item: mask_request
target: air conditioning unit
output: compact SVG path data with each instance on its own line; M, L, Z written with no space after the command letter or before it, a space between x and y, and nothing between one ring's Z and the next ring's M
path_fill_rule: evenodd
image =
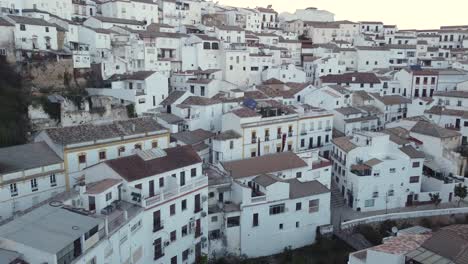
M204 211L201 212L201 217L206 217L207 215L208 214Z
M171 242L168 240L169 241L165 241L164 244L165 247L169 246Z

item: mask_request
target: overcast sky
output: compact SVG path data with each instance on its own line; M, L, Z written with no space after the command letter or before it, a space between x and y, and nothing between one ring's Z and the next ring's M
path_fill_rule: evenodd
M314 7L327 10L335 14L335 20L342 20L346 19L354 21L382 21L386 24L397 24L400 29L426 29L439 28L440 25L463 25L468 24L468 0L373 0L219 0L219 4L243 7L248 7L265 6L272 4L274 9L280 13L284 11L292 12L296 9L302 9L308 7Z

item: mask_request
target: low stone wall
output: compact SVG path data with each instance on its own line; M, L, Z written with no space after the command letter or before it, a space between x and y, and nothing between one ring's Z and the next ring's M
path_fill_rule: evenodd
M414 211L410 212L392 213L387 214L368 217L347 221L341 223L341 228L342 230L346 229L350 229L363 224L371 224L383 222L387 220L395 220L393 221L411 219L428 217L441 216L453 215L462 214L468 214L468 207L462 207L460 208L451 208L430 210Z

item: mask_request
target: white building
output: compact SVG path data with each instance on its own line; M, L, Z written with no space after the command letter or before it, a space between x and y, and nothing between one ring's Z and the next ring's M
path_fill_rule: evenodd
M381 80L373 73L361 72L352 72L354 73L334 74L336 75L331 74L320 77L319 86L336 85L340 85L348 87L352 91L358 91L363 90L367 92L380 92L382 88Z
M168 96L168 81L167 77L159 73L152 71L141 71L137 72L134 72L130 74L114 75L109 79L113 82L111 88L87 88L87 91L92 95L101 95L110 96L122 101L123 102L129 102L134 105L135 113L140 116L144 113L152 109L157 108L160 103Z
M136 30L145 30L146 28L147 23L145 21L141 21L133 19L128 19L112 17L102 16L92 16L85 20L83 23L84 26L95 28L109 29L115 26L126 27Z
M387 134L376 132L356 132L350 137L333 138L334 147L332 152L333 164L333 179L337 184L348 206L358 211L370 211L404 207L418 201L418 196L421 190L421 183L424 154L411 146L400 146L392 142Z
M14 34L15 48L18 50L22 50L27 52L44 51L53 51L58 49L57 34L57 29L56 25L54 25L42 19L22 16L13 16L11 15L4 18L15 25Z
M267 154L288 151L300 151L314 149L321 149L325 157L330 146L332 126L332 114L324 110L305 106L298 106L294 108L285 106L273 100L266 101L258 101L255 109L251 109L245 106L241 108L235 109L223 115L222 120L222 132L233 130L242 136L242 144L233 146L237 149L241 148L241 156L231 157L237 159L266 155ZM214 148L214 151L221 151Z
M21 0L16 2L22 2L22 9L33 9L45 11L52 14L67 20L72 20L72 11L73 9L72 0L58 0L54 2L47 0Z
M105 2L101 4L101 11L103 16L116 18L136 20L141 21L145 21L146 24L157 23L159 22L159 17L158 6L157 2L151 1L118 0L116 1L111 1Z
M85 171L87 182L97 184L103 181L116 180L120 182L119 187L115 186L112 194L143 207L142 220L142 228L145 235L138 241L144 245L142 263L156 262L161 263L193 262L208 251L207 235L208 231L207 221L208 203L208 179L202 172L202 160L191 146L180 146L172 148L138 151L133 155L103 162L89 168ZM85 205L89 204L89 208L98 211L108 208L107 194L103 193L102 197L96 197L84 202Z
M281 81L284 82L305 83L306 81L306 73L293 64L283 64L279 66L274 66L263 71L262 74L262 80L265 81L271 79L276 79Z
M159 147L164 148L168 147L169 143L169 135L168 131L151 118L135 118L122 121L116 121L109 124L105 124L94 125L90 124L57 128L53 128L42 131L33 139L37 142L44 141L52 149L56 152L58 156L64 160L66 176L66 186L71 188L82 175L83 169L103 161L119 157L131 155L137 149L146 150Z
M0 150L0 161L2 164L2 169L0 174L2 185L0 189L0 219L4 220L19 212L23 211L54 196L59 193L65 191L65 174L63 161L47 144L41 142L2 148Z
M330 224L330 191L321 180L327 181L329 174L325 173L322 178L314 178L314 174L309 169L310 164L296 155L288 152L253 158L222 163L222 176L213 177L214 185L210 184L209 215L209 225L210 253L216 255L222 255L226 253L256 257L271 255L283 251L285 247L298 248L315 242L315 234L318 227ZM227 182L233 182L226 187L219 184L220 178L227 178ZM268 236L274 243L264 242Z

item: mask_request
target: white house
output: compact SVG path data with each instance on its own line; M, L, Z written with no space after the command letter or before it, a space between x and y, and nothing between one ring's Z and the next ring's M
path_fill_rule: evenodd
M72 0L58 0L54 2L51 2L47 0L21 0L15 2L22 2L22 9L35 9L45 11L51 14L55 15L64 19L71 20L72 18L72 11L73 9Z
M320 180L314 180L312 175L308 169L309 164L294 154L287 152L259 157L222 163L223 175L232 181L227 192L225 187L218 185L210 186L210 192L209 225L210 252L215 255L222 255L226 253L256 257L274 254L283 251L285 247L298 248L315 242L315 231L318 227L330 224L330 213L329 209L330 197L329 189ZM265 243L265 237L278 237L274 243ZM223 240L227 241L222 247ZM220 222L220 218L225 220Z
M327 75L320 77L320 82L318 83L322 86L331 85L340 85L344 86L349 87L350 90L355 91L363 90L369 92L378 92L382 89L382 85L380 80L374 73L360 72L352 72L354 73L335 74Z
M28 52L43 51L53 51L58 49L57 34L57 27L54 25L42 19L22 16L15 16L11 15L4 18L15 25L14 33L15 41L15 46L17 50L30 51Z
M82 171L86 168L102 161L130 155L136 149L146 150L159 147L164 148L168 147L169 143L169 135L168 131L151 118L135 118L126 120L95 125L91 124L82 125L59 128L51 128L40 132L34 139L35 142L45 142L52 149L56 152L58 156L64 160L66 176L66 186L71 188L82 175Z
M207 201L208 179L202 172L202 160L191 146L179 146L173 148L138 151L133 155L103 162L88 168L85 172L87 182L97 184L103 181L116 180L120 182L115 194L119 198L141 206L144 210L142 214L142 229L146 235L139 240L145 245L142 263L154 262L159 263L173 263L178 260L182 262L193 262L203 254L207 254L207 219L208 205ZM90 210L94 208L99 211L108 209L107 194L103 193L102 199L97 197L84 202Z
M151 71L140 71L127 74L119 74L113 75L109 80L113 82L111 88L87 88L87 91L92 95L100 95L111 96L124 102L129 102L135 106L135 113L139 116L148 111L157 107L168 95L169 88L168 87L168 81L167 77L157 72Z
M333 139L334 148L332 152L333 164L333 179L339 187L342 195L345 199L348 206L358 211L370 211L404 207L418 200L418 195L421 190L421 183L424 154L410 146L404 146L394 145L387 134L376 132L362 132L355 132L351 137L342 137Z
M135 20L140 21L144 21L148 24L153 23L159 23L159 17L158 6L157 2L151 1L124 0L118 0L116 1L111 1L105 2L101 4L101 8L102 16L109 17Z
M0 149L0 161L2 164L2 168L0 176L2 180L2 185L0 189L0 212L1 220L4 220L19 212L23 211L48 199L66 190L65 170L63 161L46 143L40 142L3 148Z
M265 81L271 79L277 79L283 82L287 82L304 83L306 82L306 73L293 64L283 64L279 66L274 66L270 68L263 71L262 74L262 80Z

